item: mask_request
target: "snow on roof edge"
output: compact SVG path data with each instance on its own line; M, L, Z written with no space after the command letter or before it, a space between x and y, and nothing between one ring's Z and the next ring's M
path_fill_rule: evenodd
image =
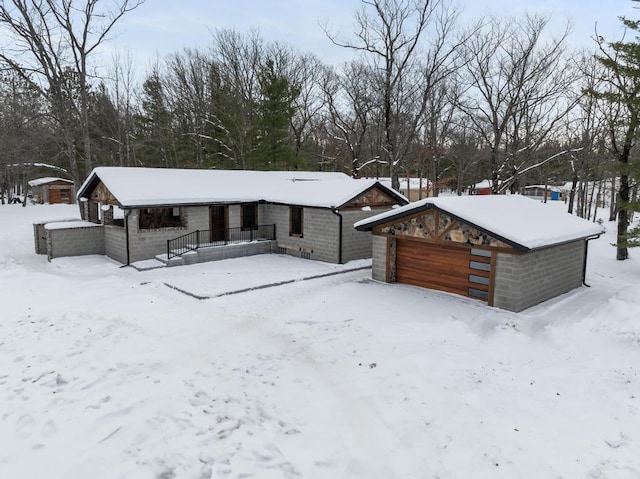
M604 228L581 218L541 204L520 195L489 195L483 196L443 197L429 198L361 220L354 224L354 228L359 229L376 226L419 210L430 204L439 209L510 243L518 245L527 250L532 250L599 235L604 232Z
M95 181L102 181L121 205L125 208L181 205L181 206L216 203L230 203L263 201L312 207L339 208L350 200L377 184L384 190L401 202L409 202L404 196L374 179L366 180L356 180L341 172L221 170L150 168L96 167L78 189L77 198L87 197L87 191ZM172 186L181 185L177 189ZM147 187L142 186L146 181Z

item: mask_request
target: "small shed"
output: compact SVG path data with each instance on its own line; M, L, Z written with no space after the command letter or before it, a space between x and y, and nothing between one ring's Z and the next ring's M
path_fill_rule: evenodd
M438 197L423 200L360 221L355 224L356 230L373 232L373 278L381 281L403 283L453 293L487 302L489 305L517 312L581 286L585 280L588 240L597 238L604 231L601 226L569 214L551 205L545 205L517 195L489 195L485 196Z
M472 186L471 190L471 194L476 195L491 195L492 184L490 180L484 180Z
M31 188L33 199L36 203L63 204L71 204L75 203L75 194L73 182L66 179L54 177L45 177L31 180L28 183Z

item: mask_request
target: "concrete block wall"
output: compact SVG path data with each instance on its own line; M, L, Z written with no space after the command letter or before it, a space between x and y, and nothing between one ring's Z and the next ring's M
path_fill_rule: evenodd
M47 254L47 243L45 225L44 223L33 224L34 232L34 242L35 250L36 254Z
M209 206L193 206L186 208L188 221L187 228L189 232L197 230L210 230L210 221Z
M126 232L124 227L112 225L104 225L105 254L111 258L121 263L126 264L127 260L126 249Z
M35 250L36 254L48 254L47 249L47 231L45 225L49 223L72 222L78 221L78 218L67 218L53 221L38 223L33 223L34 233L34 242Z
M59 257L87 255L96 254L105 255L104 226L95 224L91 226L83 227L74 227L62 229L46 229L47 245L47 253L49 260Z
M343 217L343 262L353 261L359 259L372 258L372 236L370 232L364 232L356 230L353 226L356 222L380 213L387 209L377 209L368 211L358 210L349 210L340 212Z
M228 228L239 228L241 225L241 209L240 205L236 204L237 205L228 205ZM258 224L264 224L261 219L259 212L258 213Z
M328 209L305 207L303 215L303 237L289 236L289 205L260 205L259 214L262 214L261 224L276 224L276 239L278 246L288 248L286 253L299 256L301 247L308 254L310 259L335 263L339 260L338 248L339 218Z
M151 259L160 254L166 253L167 249L167 241L188 233L191 229L189 227L189 219L190 208L185 208L183 213L185 216L184 221L187 226L181 227L154 229L145 230L139 228L139 210L136 209L132 210L128 219L129 229L129 240L130 262L134 262L144 260Z
M585 241L577 241L561 245L547 248L530 253L515 255L501 253L497 254L495 269L494 306L517 312L581 286L585 249Z
M216 261L254 255L271 253L274 241L260 241L258 242L245 243L197 249L196 253L197 257L197 262L201 262Z
M371 239L372 245L372 279L385 282L386 280L387 256L387 244L388 240L387 237L381 236L373 235Z

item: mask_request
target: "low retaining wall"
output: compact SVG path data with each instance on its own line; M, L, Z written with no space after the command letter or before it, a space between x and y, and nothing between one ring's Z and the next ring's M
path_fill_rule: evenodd
M102 225L84 221L76 221L74 222L67 222L49 223L44 225L44 229L46 234L46 251L49 260L59 257L87 255L96 254L101 255L105 255L105 243L103 227Z
M47 254L47 233L45 227L46 224L52 223L51 220L47 222L33 222L34 234L34 242L35 250L36 254ZM59 219L54 221L53 223L70 223L79 221L79 218L67 218L65 219Z
M194 251L186 253L179 257L173 258L167 262L167 266L174 266L185 265L236 258L261 254L268 254L276 251L276 241L255 241L255 242L200 248Z

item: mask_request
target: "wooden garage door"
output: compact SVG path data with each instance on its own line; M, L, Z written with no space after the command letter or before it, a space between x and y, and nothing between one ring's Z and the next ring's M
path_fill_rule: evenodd
M396 256L396 281L402 283L453 293L486 301L489 299L491 267L491 252L487 250L472 249L467 247L440 245L398 238Z
M51 189L50 187L49 191L48 200L49 204L57 204L61 203L61 197L60 190L56 189Z

